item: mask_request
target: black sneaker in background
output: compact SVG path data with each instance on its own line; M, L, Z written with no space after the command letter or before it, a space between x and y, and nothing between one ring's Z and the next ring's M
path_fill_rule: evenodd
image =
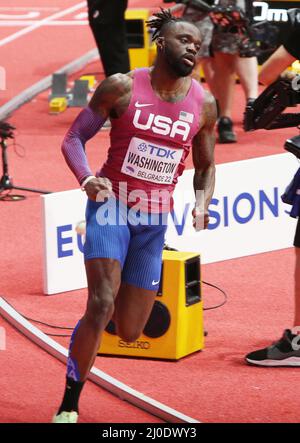
M236 135L233 130L233 125L232 120L228 117L221 117L218 121L217 126L218 138L218 142L221 143L236 143L237 140Z
M283 334L280 340L279 340L272 345L263 349L252 352L246 355L245 359L249 364L253 365L269 367L275 367L284 366L295 367L300 366L300 336L291 334L293 333L288 329L286 329Z

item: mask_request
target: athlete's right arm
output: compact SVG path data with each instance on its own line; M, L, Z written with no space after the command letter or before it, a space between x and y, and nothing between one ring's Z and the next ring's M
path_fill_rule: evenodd
M68 131L62 143L62 152L68 165L81 185L88 177L92 177L84 187L90 199L95 200L99 191L107 188L108 183L102 179L93 177L85 152L85 143L94 136L101 128L106 120L110 115L114 114L114 110L118 108L118 102L122 101L124 90L123 84L128 82L125 75L118 74L107 78L99 85L92 98L88 106L82 110Z

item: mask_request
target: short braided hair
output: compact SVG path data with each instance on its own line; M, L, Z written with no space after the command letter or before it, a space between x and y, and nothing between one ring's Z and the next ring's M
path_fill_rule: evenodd
M161 34L162 29L167 25L171 23L181 22L185 22L187 20L185 20L180 17L176 17L171 14L170 9L165 9L161 8L160 7L161 11L153 14L155 18L151 18L153 19L147 21L146 23L149 28L154 29L154 31L152 37L152 41L155 41Z

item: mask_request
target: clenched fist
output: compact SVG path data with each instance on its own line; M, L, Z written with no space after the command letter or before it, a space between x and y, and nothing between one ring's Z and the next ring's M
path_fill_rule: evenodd
M103 202L105 198L109 198L113 193L112 189L112 185L109 179L104 177L97 177L99 178L94 178L89 181L84 187L84 188L89 199L99 202Z
M193 221L193 225L194 229L198 232L199 231L207 228L209 223L209 215L208 210L195 206L193 210L192 211Z

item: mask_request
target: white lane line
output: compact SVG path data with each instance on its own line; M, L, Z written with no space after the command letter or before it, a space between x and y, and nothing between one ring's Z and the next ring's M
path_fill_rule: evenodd
M7 20L9 21L13 19L16 20L23 20L34 19L40 16L40 12L36 11L30 11L32 12L28 12L25 14L6 14L0 13L0 19L3 20Z
M0 10L3 11L27 11L31 10L36 11L36 10L47 11L57 11L61 9L58 7L40 7L36 6L32 7L10 7L6 6L4 7L0 7Z
M5 20L5 21L0 19L0 27L10 27L27 26L36 24L39 21L33 20ZM88 21L86 20L67 20L63 21L52 21L42 24L42 26L67 26L88 25Z
M168 422L175 423L199 423L199 421L180 412L132 388L124 383L93 366L88 377L88 379L117 396L122 400L125 400L141 409L142 409L153 415L157 416ZM44 334L41 330L28 321L4 299L0 296L0 315L33 342L53 356L65 364L67 360L68 350L48 336Z
M51 15L28 27L17 32L1 40L0 41L0 47L5 45L6 44L11 42L24 35L31 32L45 24L53 20L55 20L66 15L75 11L82 8L82 7L86 6L86 2L85 1L83 2L78 3L80 4L75 5L64 10Z

